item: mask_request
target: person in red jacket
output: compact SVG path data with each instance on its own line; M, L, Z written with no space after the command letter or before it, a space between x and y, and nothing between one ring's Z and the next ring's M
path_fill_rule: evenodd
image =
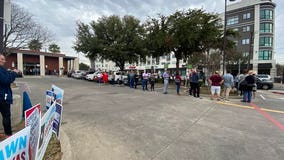
M103 74L103 82L105 85L108 81L108 74L109 73L105 72Z

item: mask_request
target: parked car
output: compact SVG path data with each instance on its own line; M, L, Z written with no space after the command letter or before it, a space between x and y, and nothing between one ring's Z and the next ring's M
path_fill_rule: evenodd
M87 80L87 76L88 74L92 74L96 72L94 71L87 71L82 75L83 77L83 79Z
M126 73L122 72L116 72L114 73L115 75L115 82L118 83L119 83L120 80L123 81L126 79L127 81L127 77L128 78ZM108 81L111 81L112 75L111 77L111 72L108 77Z
M127 77L126 76L123 80L123 84L128 86L130 82L129 81ZM142 80L140 76L139 77L137 83L137 85L142 85ZM150 84L150 82L147 83Z
M22 71L19 71L17 74L16 78L23 78L23 74Z
M72 74L76 72L73 70L67 72L67 77L72 77Z
M85 71L78 70L76 71L72 74L72 77L78 79L82 79L85 73Z
M256 82L258 90L259 89L265 89L266 90L274 88L273 87L273 82L272 81L264 80L259 79L261 78L256 78Z
M255 76L260 79L262 81L272 81L272 79L270 75L264 74L259 74Z
M86 76L86 80L94 81L96 76L97 76L98 72L94 72L90 74L87 74Z

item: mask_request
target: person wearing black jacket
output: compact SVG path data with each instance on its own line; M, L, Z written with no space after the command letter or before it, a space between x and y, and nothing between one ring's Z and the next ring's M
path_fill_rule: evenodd
M252 95L253 87L255 83L255 79L253 75L253 71L251 69L248 73L248 77L247 75L244 80L245 82L245 86L243 88L243 98L242 102L246 102L250 103L252 98Z
M0 111L2 115L2 119L4 130L5 136L10 136L12 135L11 120L11 112L10 107L13 101L11 86L17 75L18 72L19 74L19 71L15 69L13 71L9 71L4 68L5 62L6 64L5 56L2 54L0 54Z

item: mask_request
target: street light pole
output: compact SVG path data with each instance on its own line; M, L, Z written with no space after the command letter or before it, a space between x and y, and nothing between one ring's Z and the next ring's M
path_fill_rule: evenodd
M226 21L227 17L226 13L227 11L227 0L225 0L225 4L224 17L224 28L223 43L223 65L222 63L223 67L223 75L225 74L226 64L226 39L227 41L226 37L227 23L227 19ZM236 1L234 0L228 0L231 1Z
M4 0L0 0L0 53L3 53L4 48L3 39L4 39L3 34L4 19L3 16L4 18Z
M227 0L225 0L225 4L224 17L224 28L223 43L223 63L222 67L224 68L222 68L223 72L223 76L225 74L226 62L225 64L226 58L226 54L225 50L226 46L226 29L227 21L226 19L227 15L226 17L227 7Z
M252 43L253 45L254 36L254 32L251 31L250 34L250 46L248 58L247 71L251 69L250 66L251 55L253 55L252 51L253 53L253 47Z

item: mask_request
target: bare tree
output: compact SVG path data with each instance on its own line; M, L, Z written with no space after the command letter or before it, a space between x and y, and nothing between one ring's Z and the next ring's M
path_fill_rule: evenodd
M10 48L11 49L19 49L27 47L28 43L29 42L34 39L39 41L40 43L45 44L51 41L51 40L53 36L51 32L45 27L44 27L37 23L33 20L33 16L27 11L17 5L12 3L11 10L11 25L9 26L5 26L4 41L3 39L4 47L4 53L8 56Z

